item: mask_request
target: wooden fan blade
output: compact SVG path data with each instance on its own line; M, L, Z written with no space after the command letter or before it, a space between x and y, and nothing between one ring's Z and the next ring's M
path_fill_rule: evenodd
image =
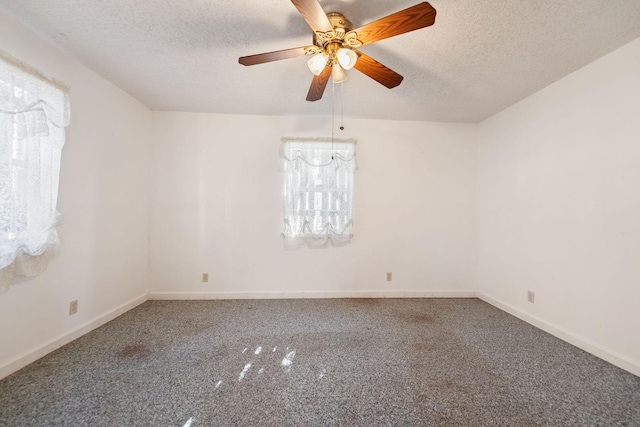
M423 2L414 6L387 16L354 30L357 34L357 39L365 45L387 38L402 34L435 24L436 10L427 2Z
M292 58L305 55L306 53L304 46L295 48L288 49L259 54L241 57L239 59L239 63L246 66L254 65L269 62Z
M314 77L309 90L308 94L306 98L307 101L316 101L322 98L322 96L328 81L331 75L332 69L327 66L323 70L320 74Z
M294 5L313 31L320 31L325 32L332 31L333 27L330 22L321 6L317 0L291 0Z
M403 81L403 76L402 76L365 54L354 49L354 50L359 56L354 68L390 89L399 85Z

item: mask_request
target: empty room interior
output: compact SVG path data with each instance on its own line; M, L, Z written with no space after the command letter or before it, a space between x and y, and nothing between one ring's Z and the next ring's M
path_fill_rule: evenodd
M1 142L0 425L640 425L640 3L636 0L507 2L379 0L163 1L0 0L0 108ZM50 196L34 215L30 187L43 188L44 177L20 170L34 140L51 155L37 154ZM31 250L29 226L46 230L46 242ZM43 94L26 100L39 84Z

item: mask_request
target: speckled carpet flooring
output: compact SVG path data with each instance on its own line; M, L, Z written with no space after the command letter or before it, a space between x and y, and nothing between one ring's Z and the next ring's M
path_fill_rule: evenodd
M492 426L569 425L589 426L640 425L640 378L617 368L476 299L337 299L329 300L155 301L150 301L0 381L0 426L256 426L418 426L425 425Z

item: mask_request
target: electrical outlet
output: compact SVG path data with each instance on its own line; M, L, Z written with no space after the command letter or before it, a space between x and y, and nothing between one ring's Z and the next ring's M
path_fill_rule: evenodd
M386 275L386 281L392 281L392 272L387 272Z
M202 282L208 282L208 273L203 273L202 276Z
M527 298L528 302L533 303L535 302L535 293L532 291L528 291L527 294Z
M77 313L78 309L78 300L74 300L69 303L69 315L72 315Z

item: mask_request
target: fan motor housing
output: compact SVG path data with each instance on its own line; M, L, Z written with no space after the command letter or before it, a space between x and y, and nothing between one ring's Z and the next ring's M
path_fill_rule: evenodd
M343 29L345 33L354 29L353 24L340 13L336 12L331 12L326 15L334 29L338 28Z
M313 38L313 44L315 45L324 47L329 43L339 41L343 41L345 36L348 32L352 31L354 27L352 23L339 12L331 12L327 13L327 17L333 28L334 37L318 37L318 33L314 33Z

